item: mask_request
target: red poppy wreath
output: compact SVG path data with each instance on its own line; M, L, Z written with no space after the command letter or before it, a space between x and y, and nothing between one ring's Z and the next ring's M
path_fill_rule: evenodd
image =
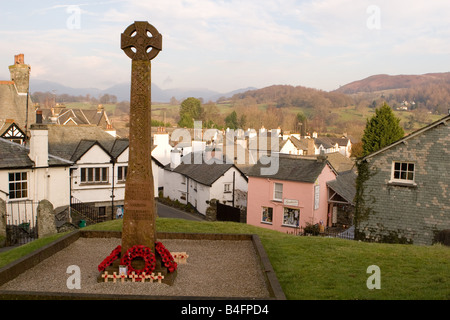
M150 274L155 270L156 264L156 260L155 256L148 247L141 245L135 245L127 250L124 255L121 259L121 264L128 267L128 275L132 274L134 271L136 275L140 276L144 271L146 275ZM141 258L144 260L145 264L144 268L140 269L135 269L132 265L132 261L136 258Z
M98 266L98 270L101 272L103 271L109 266L117 259L120 257L121 250L121 246L119 245L111 252L109 256L104 259Z
M155 242L155 248L158 253L161 257L162 261L164 265L168 270L171 273L177 270L177 264L174 260L173 256L171 254L165 247L161 242Z

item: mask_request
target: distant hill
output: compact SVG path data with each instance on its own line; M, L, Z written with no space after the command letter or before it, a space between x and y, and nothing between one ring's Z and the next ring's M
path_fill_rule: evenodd
M409 111L416 109L429 112L436 114L446 114L450 108L450 72L444 73L429 73L421 75L387 75L383 74L371 76L361 80L355 81L341 87L333 92L346 94L355 98L355 104L364 105L379 105L384 102L388 103L394 109L407 107Z
M97 97L106 94L115 95L119 101L129 101L130 93L130 83L124 83L118 84L104 90L102 90L95 88L74 88L63 85L59 83L44 80L34 79L30 79L30 87L31 93L40 92L53 92L58 95L65 94L76 96L85 96L88 94L94 97ZM245 88L236 90L231 92L223 93L207 89L197 88L183 88L167 89L163 90L156 85L152 83L152 102L168 103L173 96L180 101L190 97L203 98L204 102L215 101L222 97L230 97L237 93L254 89L256 88Z
M353 103L352 99L348 96L342 93L336 92L330 92L301 86L281 85L273 85L264 88L252 90L234 94L232 98L234 101L247 99L251 103L272 105L278 108L290 107L311 108L319 107L330 108L344 107Z
M73 88L63 85L59 83L43 80L35 79L31 77L30 82L30 89L31 93L38 92L51 92L57 94L57 95L62 94L66 94L76 96L89 94L93 96L98 96L96 95L102 94L102 90L94 88Z
M346 94L353 94L361 92L373 92L385 90L416 88L428 85L435 85L437 84L450 85L450 72L445 73L431 73L420 75L390 75L384 74L376 75L360 80L352 82L341 87L334 91Z

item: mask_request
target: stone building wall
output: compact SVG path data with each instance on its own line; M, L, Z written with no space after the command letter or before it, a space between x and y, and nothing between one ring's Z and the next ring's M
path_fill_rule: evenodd
M364 194L365 206L368 210L369 214L365 220L359 222L357 229L363 238L374 241L422 244L431 245L437 232L450 228L450 117L445 124L439 124L384 151L367 159L369 169L372 175L364 184ZM390 183L393 161L410 162L415 163L415 185L406 186Z

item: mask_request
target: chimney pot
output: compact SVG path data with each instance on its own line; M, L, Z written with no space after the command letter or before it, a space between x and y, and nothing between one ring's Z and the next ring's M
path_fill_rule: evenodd
M24 64L24 54L17 54L19 55L15 55L14 58L14 64Z
M36 113L36 123L38 124L42 124L42 119L43 121L42 114L42 110L37 110Z

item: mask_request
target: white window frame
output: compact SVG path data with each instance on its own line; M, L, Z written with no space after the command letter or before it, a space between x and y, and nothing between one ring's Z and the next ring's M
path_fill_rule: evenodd
M231 191L231 183L224 183L224 193L231 193L232 189Z
M393 161L392 163L391 174L391 181L389 182L396 182L408 184L415 185L415 173L416 165L414 162L404 161ZM398 168L397 166L398 163Z
M277 183L275 182L273 186L273 200L276 201L283 201L283 184L281 183ZM279 190L277 190L277 186L281 186L281 191Z

